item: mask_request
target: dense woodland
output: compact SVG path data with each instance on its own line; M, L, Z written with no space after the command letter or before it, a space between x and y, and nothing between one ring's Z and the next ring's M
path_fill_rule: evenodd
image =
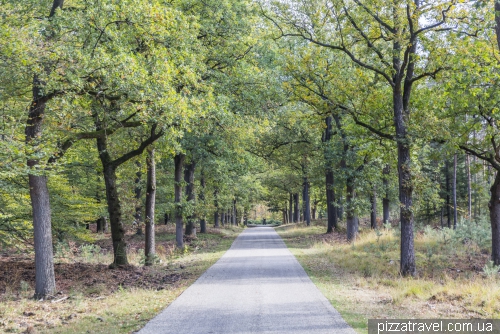
M458 229L467 224L491 224L491 259L500 266L500 168L499 109L500 51L500 1L349 0L316 1L178 0L65 0L1 1L0 12L0 241L3 248L35 249L37 299L54 294L53 245L70 237L84 240L89 236L88 224L97 223L97 231L111 230L114 258L111 268L128 264L124 231L132 227L144 234L146 266L155 263L155 224L175 224L177 247L183 248L184 236L205 232L207 224L218 227L245 223L256 204L264 204L285 223L328 217L324 232L342 231L348 240L354 240L360 228L360 218L367 218L373 230L387 223L400 227L400 271L403 276L415 276L414 231L417 226Z

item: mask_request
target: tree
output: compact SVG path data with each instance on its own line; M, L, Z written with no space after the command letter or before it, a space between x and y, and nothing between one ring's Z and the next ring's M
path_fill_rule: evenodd
M370 73L374 81L383 80L392 97L392 105L394 134L389 134L355 117L356 122L387 139L393 140L397 143L401 232L401 254L400 271L403 276L416 275L416 268L413 241L413 231L414 219L412 211L413 192L411 154L413 145L409 130L410 109L411 96L416 82L435 75L445 69L445 65L439 62L443 47L439 48L437 42L441 33L445 33L449 29L441 29L448 21L454 7L455 1L440 1L424 6L418 1L396 1L390 4L386 2L357 0L348 4L343 1L329 2L327 6L309 1L297 1L293 3L274 3L268 7L272 14L264 13L275 25L281 38L297 38L302 39L314 45L345 54L363 73ZM425 50L427 57L419 55L417 51L419 46ZM436 37L433 41L429 36Z
M32 101L29 108L28 114L28 118L25 131L27 148L30 152L30 156L26 162L31 171L28 175L31 203L33 214L34 242L35 254L35 299L45 298L54 294L56 289L53 259L52 242L51 217L49 193L47 185L47 176L43 175L43 171L36 171L39 161L35 156L38 153L39 139L42 135L42 129L46 106L47 102L57 94L46 90L45 85L38 74L34 74L32 88ZM63 7L63 0L54 0L48 19L49 21L55 14L57 9ZM41 67L47 66L42 63Z
M155 253L155 212L156 190L156 175L155 152L155 148L150 146L147 150L148 155L146 160L147 170L146 198L145 213L145 265L153 265Z
M488 2L479 1L472 3L471 19L466 28L476 34L460 33L456 35L454 42L456 48L471 50L465 55L456 56L452 59L455 71L447 76L439 77L441 85L440 98L437 112L443 122L447 122L449 131L441 134L440 141L453 147L462 149L467 153L481 160L496 171L496 175L490 187L490 196L488 204L492 235L492 249L491 258L496 265L500 265L500 200L500 155L497 143L499 134L497 113L499 100L498 90L499 76L499 66L498 57L500 46L500 3L495 0L494 7ZM491 47L491 40L497 40L496 46ZM494 30L490 29L493 21L496 25ZM484 73L489 73L485 78Z

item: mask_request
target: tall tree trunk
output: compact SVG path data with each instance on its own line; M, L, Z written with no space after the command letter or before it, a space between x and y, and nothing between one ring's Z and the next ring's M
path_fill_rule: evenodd
M490 189L491 195L489 204L490 218L492 233L492 253L491 257L495 265L500 265L500 172L497 171L496 177L494 182Z
M97 232L100 233L108 232L108 226L106 217L102 216L96 220Z
M451 210L450 193L450 189L449 170L449 163L447 158L445 161L445 166L446 194L446 202L447 220L447 224L448 228L451 228Z
M151 127L151 135L147 140L142 142L139 148L129 152L112 161L107 145L108 136L96 137L97 144L97 148L103 168L103 172L106 188L106 196L108 207L114 254L114 260L110 267L113 268L119 265L127 265L128 263L126 251L125 232L124 226L121 217L121 204L118 194L116 180L117 180L116 169L122 164L136 156L140 155L152 143L163 135L161 131L155 135L156 124ZM95 126L97 131L105 129L100 119L97 111L93 110L93 115Z
M370 219L371 224L371 229L377 229L377 199L376 186L374 186L372 195L371 196L371 203L372 205Z
M219 224L219 214L216 210L214 213L214 228L218 228L220 227Z
M340 194L338 198L338 200L336 204L336 208L337 218L340 220L342 220L344 215L344 200L342 194Z
M313 204L311 208L311 215L312 220L316 220L317 212L317 204L318 202L315 198L313 201Z
M219 209L218 194L218 190L219 189L215 188L214 193L214 204L215 208L214 217L214 226L215 228L219 228Z
M454 154L454 161L453 180L453 210L454 214L453 221L453 229L456 229L457 223L457 154Z
M406 133L406 122L405 118L409 112L403 109L403 98L400 85L394 86L394 117L397 141L398 159L399 190L400 208L401 235L400 254L400 271L403 276L416 276L416 268L414 248L414 237L413 232L414 218L412 208L412 198L413 190L411 168L411 152ZM405 90L407 89L405 82Z
M117 181L116 170L117 166L113 162L108 150L108 138L105 136L96 138L96 142L100 160L103 167L103 175L105 183L106 193L106 197L108 209L113 247L114 255L114 259L110 267L111 268L121 265L127 265L128 261L126 252L125 231L121 216L121 205L118 193L116 181ZM103 127L96 111L94 111L93 116L96 130L101 130Z
M108 226L106 217L102 216L96 220L96 232L99 233L103 233L108 231ZM101 204L101 195L100 197L101 191L97 189L95 198L97 203ZM100 178L98 175L98 179L100 182Z
M183 235L182 197L183 185L182 187L183 177L182 177L185 155L181 153L175 155L174 160L175 171L174 172L174 183L175 181L174 190L175 213L176 233L176 244L178 248L184 248Z
M444 226L444 209L445 208L441 207L441 211L440 220L441 227L443 230Z
M135 204L135 213L134 215L135 223L137 227L136 234L138 235L142 235L142 201L141 197L142 187L141 182L142 174L141 170L142 164L138 161L136 161L137 172L136 173L135 186L134 190L136 203Z
M330 150L328 146L325 149L325 154L326 170L325 174L326 184L327 218L327 233L332 233L335 228L336 230L338 223L338 218L337 209L335 206L336 202L334 188L334 178L333 169L331 165L329 150ZM333 118L330 114L329 116L325 118L326 127L324 135L324 142L328 144L330 142L332 134L332 124Z
M347 234L347 239L350 241L354 241L358 233L358 229L359 221L355 212L354 203L355 195L356 195L354 186L353 182L354 180L349 177L346 181L346 202L347 210L346 214Z
M389 191L389 185L388 176L390 172L390 166L388 165L387 164L383 170L383 186L384 190L383 207L383 223L389 223L390 219L390 215L389 210L390 210Z
M114 255L114 259L110 267L111 268L121 265L127 265L128 261L126 252L125 231L121 216L121 203L118 194L116 181L117 179L115 166L109 163L104 156L109 154L99 149L102 164L103 166L103 172L106 189L106 195L108 207ZM106 145L99 145L99 142L106 142L106 138L98 138L98 147L108 146Z
M327 209L327 221L328 219L327 228L327 233L332 233L334 229L337 229L338 224L338 220L337 209L335 205L336 203L334 188L334 177L333 170L327 168L326 177L326 187Z
M55 294L56 290L53 257L50 199L47 183L47 176L38 174L33 174L29 173L28 178L33 220L35 259L35 289L34 298L38 299L42 299ZM42 136L42 128L46 105L46 103L52 98L44 94L44 84L35 74L33 78L32 95L32 101L29 108L27 121L25 129L25 139L26 145L32 155L39 150L39 141ZM27 160L27 165L30 170L35 170L40 161L36 158L30 156ZM63 0L54 0L49 16L51 17L55 14L56 8L63 8Z
M303 182L303 196L304 216L304 222L305 220L307 226L310 226L311 221L310 208L310 199L309 190L310 184L308 179L305 175Z
M155 217L155 206L156 184L155 148L150 147L148 150L148 154L146 162L147 166L146 200L145 217L145 265L152 265L154 261L155 251L155 225L154 221Z
M289 223L293 223L293 217L294 219L293 212L293 194L291 193L289 193Z
M470 158L469 154L466 154L465 160L465 164L467 177L467 188L468 208L468 215L469 219L472 219L472 196L471 181L470 162Z
M196 165L193 161L191 163L185 166L184 177L186 184L186 197L187 201L194 205L195 201L194 182L194 176ZM194 213L187 218L185 234L191 236L196 236L196 226L195 228L196 217Z
M200 183L201 187L199 197L200 202L204 204L205 204L205 194L206 184L203 170L202 169ZM204 215L200 220L200 233L206 233L206 216Z
M294 195L293 193L294 203L294 214L293 221L294 223L298 223L300 218L299 205L299 196L296 192Z
M232 225L237 225L237 214L236 203L237 203L236 199L233 199L232 214Z
M35 261L35 291L34 298L41 299L55 294L56 288L54 271L53 256L51 222L51 215L49 197L49 192L47 186L47 180L46 176L29 174L29 181L31 202L33 215L34 237ZM28 160L28 165L33 168L37 163L30 165L34 160Z

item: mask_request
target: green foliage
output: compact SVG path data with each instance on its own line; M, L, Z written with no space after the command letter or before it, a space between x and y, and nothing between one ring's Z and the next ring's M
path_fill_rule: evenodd
M468 220L462 219L460 223L457 226L454 236L459 242L466 243L469 241L473 242L483 249L488 249L491 244L491 225L488 217L483 216L475 222Z
M79 248L80 256L88 262L92 262L95 261L100 262L99 260L101 253L101 248L99 245L91 244L82 244Z
M483 268L483 270L484 274L488 277L494 277L498 275L500 269L500 265L495 265L493 261L490 260L488 263L487 262Z

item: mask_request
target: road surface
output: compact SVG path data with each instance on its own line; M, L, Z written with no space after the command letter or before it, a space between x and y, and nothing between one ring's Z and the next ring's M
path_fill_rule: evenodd
M192 285L168 307L146 325L138 334L182 333L199 334L212 333L216 334L227 333L301 333L356 334L346 323L311 281L299 263L286 247L279 235L270 226L245 229L236 239L230 249Z

